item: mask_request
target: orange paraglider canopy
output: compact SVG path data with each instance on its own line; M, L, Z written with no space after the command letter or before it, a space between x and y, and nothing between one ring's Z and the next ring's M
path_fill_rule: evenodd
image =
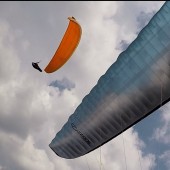
M81 37L82 31L81 27L74 17L68 17L68 18L70 21L66 31L60 44L53 57L49 63L44 70L47 73L51 73L57 70L64 65L71 56L75 50L79 43Z

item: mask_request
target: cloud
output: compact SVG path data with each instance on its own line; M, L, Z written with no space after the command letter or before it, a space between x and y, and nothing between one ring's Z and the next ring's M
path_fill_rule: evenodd
M161 156L160 154L160 158L163 162L164 160L165 165L167 168L167 170L170 166L170 158L169 160L170 154L170 150L165 151Z
M72 90L72 88L75 88L75 84L66 78L61 79L63 80L58 80L52 81L49 85L49 86L56 87L61 91L66 90L64 89Z
M121 41L118 45L116 49L121 51L125 51L128 47L130 44L130 43L125 40L121 40Z
M139 30L135 33L138 34L141 30L141 29L145 27L154 15L156 12L156 11L149 12L147 13L143 11L141 11L139 15L137 17L137 21L138 25L137 23L138 29Z
M155 165L155 156L151 154L147 154L145 155L141 150L145 147L144 143L140 140L137 134L133 129L134 128L130 128L122 134L107 143L96 150L88 154L87 158L87 162L89 165L90 169L98 170L100 166L103 169L118 169L122 170L127 168L128 169L134 170L139 169L144 169L148 170L153 168Z
M154 139L155 139L161 143L168 144L170 143L170 116L169 114L170 104L167 103L167 104L160 109L161 113L161 115L160 126L156 128L152 137Z
M17 51L13 48L12 44L15 38L13 34L9 34L10 30L10 27L8 23L4 21L0 20L1 27L0 30L0 74L1 80L0 78L0 83L9 82L10 79L14 79L16 75L18 72L19 68L19 64L20 62L18 58L17 57Z
M117 46L117 50L124 51L127 47L137 36L140 31L147 25L150 20L158 10L160 4L153 2L151 6L150 2L140 2L134 3L133 1L131 2L120 2L118 3L119 5L118 9L115 15L112 17L116 24L120 25L119 26L118 34L117 39L118 44ZM165 2L161 2L162 4Z
M25 170L38 169L40 168L45 170L45 169L49 168L53 170L54 169L54 165L51 163L50 163L49 159L46 154L44 150L40 150L34 147L33 139L29 136L28 137L26 140L21 140L14 135L12 135L6 134L1 132L0 135L1 143L0 148L1 152L0 156L1 160L1 164L4 169L20 169Z
M0 85L0 93L1 91L0 100L0 138L0 161L1 169L30 169L34 166L35 169L45 169L50 166L52 170L54 166L50 162L46 154L45 150L38 149L34 147L34 143L35 137L45 123L48 117L48 111L51 109L49 101L50 96L47 89L44 89L44 87L40 82L35 80L28 74L20 72L22 71L21 64L17 50L15 50L14 45L16 37L12 33L10 25L6 22L1 22L0 37L1 37L0 44L0 61L1 59L0 66L1 70L0 71L1 76Z

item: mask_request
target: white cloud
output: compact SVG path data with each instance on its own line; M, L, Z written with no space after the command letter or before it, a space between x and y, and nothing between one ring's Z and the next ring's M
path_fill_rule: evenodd
M32 137L29 137L28 135L28 137L24 143L24 144L19 147L18 149L18 153L16 157L15 158L18 163L21 167L22 169L26 169L30 170L35 169L40 169L44 170L49 169L53 170L54 169L54 165L49 161L49 159L44 150L37 149L34 147L34 143Z
M167 168L167 170L170 166L170 150L165 151L161 156L160 154L160 159L162 159L164 161Z
M13 40L14 42L14 38L13 34L9 34L10 31L9 24L5 22L0 20L1 27L0 28L0 78L1 76L0 82L3 83L8 83L10 79L15 79L15 77L18 72L19 68L19 64L20 62L18 58L17 57L17 53L13 46L12 45Z
M33 169L38 169L40 168L45 170L47 167L51 169L54 169L54 165L50 161L47 155L44 150L41 150L34 147L34 143L32 138L33 137L29 136L24 140L19 139L17 136L13 135L6 134L2 132L0 132L1 146L0 144L1 153L1 157L0 155L2 166L4 163L4 167L7 167L7 169L21 169L23 170L28 169L26 170Z
M108 162L107 161L110 160L109 162L113 162L113 164L117 164L116 166L123 170L124 169L129 169L133 170L138 169L146 169L148 170L154 167L155 163L155 159L154 155L150 154L146 155L142 152L142 150L145 146L144 144L139 138L137 134L133 129L134 128L131 128L125 132L118 137L119 138L113 139L110 143L109 141L110 145L107 149L104 155L104 157L107 159L104 161ZM112 168L112 163L108 165L106 166L108 166L106 169Z
M137 134L133 129L134 128L131 128L125 132L117 137L113 139L104 145L88 154L79 158L78 159L79 161L83 159L84 159L84 164L83 162L79 163L78 167L74 167L75 170L77 170L81 167L86 167L85 169L89 168L90 169L96 170L101 168L103 170L108 169L112 169L123 170L127 168L132 170L141 169L152 170L155 165L155 156L152 154L144 154L141 150L145 147L144 143L140 140ZM77 159L76 160L75 158L75 163L77 163Z
M160 109L161 113L160 112L161 116L161 123L160 127L156 128L155 132L154 133L152 138L155 139L161 143L168 144L170 143L170 113L169 115L170 104L168 103Z

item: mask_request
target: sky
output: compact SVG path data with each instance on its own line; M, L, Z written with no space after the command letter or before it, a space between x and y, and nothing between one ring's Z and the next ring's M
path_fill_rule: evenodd
M73 170L104 170L108 169L121 170L169 170L170 164L170 104L168 103L120 135L99 148L90 153L79 158L69 160L59 157L50 149L49 144L84 98L96 84L98 80L116 60L120 53L125 50L131 42L133 42L142 28L147 24L152 17L161 7L165 1L1 1L0 4L0 170ZM44 69L57 49L67 27L69 21L68 16L74 16L80 24L82 28L82 36L79 45L68 62L61 68L52 74L36 71L30 63L40 61L39 66Z

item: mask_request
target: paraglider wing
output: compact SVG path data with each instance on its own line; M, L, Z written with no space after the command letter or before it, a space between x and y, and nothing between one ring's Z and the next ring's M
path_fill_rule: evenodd
M115 137L142 119L147 116L167 102L169 101L170 97L170 35L170 1L167 1L158 12L154 16L148 24L139 34L138 36L125 51L120 54L117 60L98 81L89 94L85 96L82 102L68 120L49 145L54 152L59 156L64 158L71 159L79 157L97 148Z
M75 50L79 43L81 37L82 31L80 24L76 21L74 17L68 17L69 21L69 24L65 33L59 46L51 60L44 70L47 73L51 73L57 70L65 64L71 56Z

